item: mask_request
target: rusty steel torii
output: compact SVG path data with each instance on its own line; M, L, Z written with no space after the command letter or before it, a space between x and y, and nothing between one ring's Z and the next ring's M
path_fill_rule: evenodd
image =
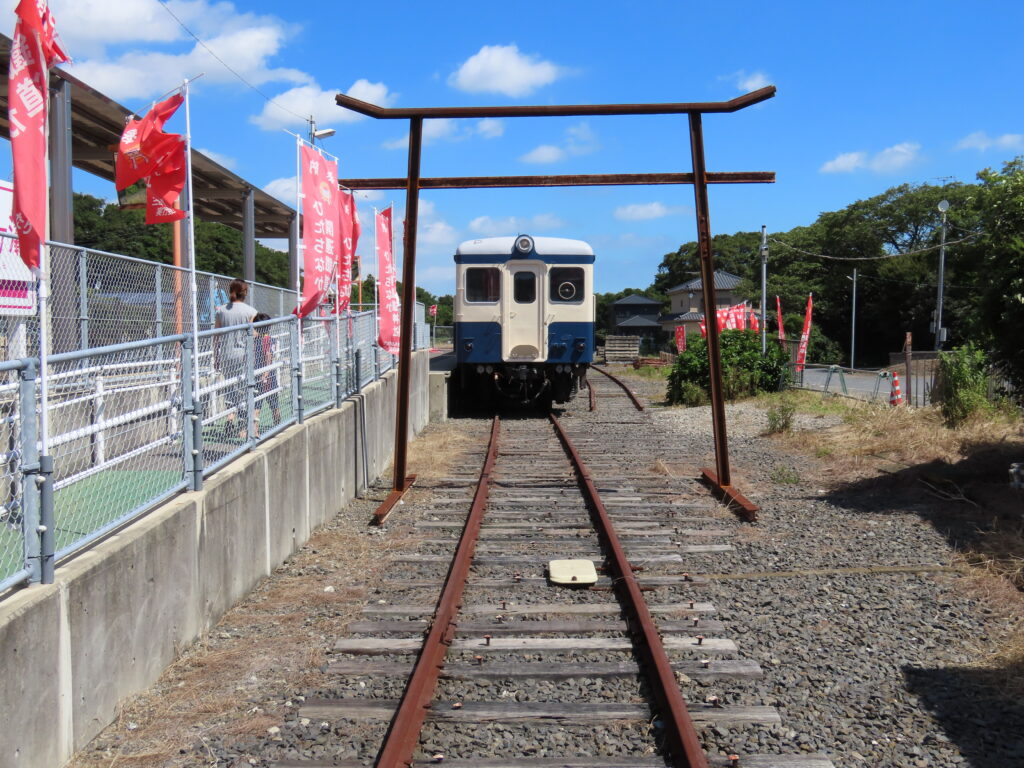
M707 191L707 184L774 183L775 172L708 173L705 166L702 114L735 112L774 97L777 88L768 86L725 102L479 107L383 108L339 93L336 98L337 105L376 119L408 119L410 124L407 178L339 179L340 185L355 189L406 189L402 304L393 489L374 515L381 523L413 482L407 474L407 459L413 323L415 300L415 269L419 190L424 189L448 189L627 185L693 184L694 189L704 313L706 319L715 317L714 270ZM420 165L424 119L544 117L584 117L626 115L657 115L686 114L688 119L693 173L677 173L420 178ZM701 469L702 476L718 497L735 506L744 518L754 520L758 508L731 486L718 330L716 322L706 322L713 434L716 462L715 470Z

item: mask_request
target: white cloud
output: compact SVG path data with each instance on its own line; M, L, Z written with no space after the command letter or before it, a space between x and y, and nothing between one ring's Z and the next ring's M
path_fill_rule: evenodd
M568 156L588 154L597 150L600 146L595 134L586 122L581 123L568 127L565 132L565 139L562 146L548 144L539 146L519 158L521 162L540 164L546 164L558 162L564 159Z
M355 190L356 200L357 198L357 205L359 200L374 201L378 201L384 199L384 192L380 190Z
M338 106L334 98L340 89L323 89L313 83L296 87L274 97L273 103L266 103L261 113L250 117L250 121L265 130L274 131L289 127L303 127L308 124L305 116L312 115L320 128L362 120L365 116ZM390 92L384 83L372 83L364 79L359 79L345 93L358 99L386 107L395 101L396 95Z
M921 146L914 142L903 142L882 150L872 155L865 151L842 153L820 166L819 173L847 173L863 169L867 169L880 174L889 173L903 169L910 165L917 159Z
M296 204L297 194L297 178L293 176L289 177L276 179L264 185L263 190L267 193L292 207Z
M882 150L868 161L870 169L878 173L885 173L899 170L908 166L915 160L921 147L915 142L904 142Z
M624 221L636 221L657 219L672 215L679 215L690 210L684 206L668 206L658 201L654 202L630 204L616 208L613 215L617 219Z
M504 134L504 124L502 120L490 118L485 118L478 122L476 128L477 133L485 138L498 138Z
M205 155L212 160L218 163L225 168L232 170L236 167L238 161L234 158L205 148L196 147L196 151L197 151Z
M504 236L514 234L547 231L564 227L564 222L555 215L548 213L543 213L529 218L511 217L498 218L496 219L489 216L481 216L474 219L469 223L468 228L471 232L487 237Z
M745 93L757 90L771 84L771 80L769 75L762 71L748 72L742 69L727 75L722 75L717 79L733 82L738 90Z
M565 72L562 68L535 55L521 53L516 45L484 46L448 77L448 84L463 91L500 93L512 97L520 97L528 95L538 88L552 83Z
M1018 150L1024 148L1024 135L1007 133L996 137L990 137L985 131L979 131L970 134L959 141L955 147L956 150L975 149L982 152L992 148Z
M438 140L445 140L458 141L465 137L465 133L460 128L457 120L446 118L424 120L422 132L422 143L426 145ZM409 138L407 134L400 138L384 142L381 146L386 149L402 149L408 147Z
M180 84L183 80L204 72L198 86L237 84L237 77L225 68L208 50L197 43L188 51L178 54L149 51L130 51L108 61L101 56L66 65L70 72L106 95L119 100L135 100L153 98ZM285 32L284 28L267 25L229 31L206 40L207 46L250 83L257 86L272 82L309 83L313 78L297 69L268 67L268 60L278 53L284 42Z
M545 164L557 162L565 158L567 153L559 147L552 145L540 145L519 158L522 162L540 164Z
M823 164L819 170L823 173L837 173L850 172L865 166L867 157L867 153L862 151L839 154L833 159Z

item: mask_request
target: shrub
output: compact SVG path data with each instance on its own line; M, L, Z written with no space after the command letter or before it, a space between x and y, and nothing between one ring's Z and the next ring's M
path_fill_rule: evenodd
M787 402L780 402L778 405L770 407L767 412L767 425L766 434L775 434L791 431L795 408L794 404Z
M720 334L720 345L724 396L728 401L767 391L777 391L787 372L788 355L775 343L768 344L767 353L761 356L760 335L747 331L725 331ZM697 405L694 388L701 390L700 402L706 402L709 390L709 371L706 338L691 340L686 351L679 355L669 375L667 398L670 404Z
M968 344L940 354L938 373L932 400L939 400L942 414L948 425L952 427L959 426L976 413L989 410L991 406L987 400L989 363L986 353L969 342Z

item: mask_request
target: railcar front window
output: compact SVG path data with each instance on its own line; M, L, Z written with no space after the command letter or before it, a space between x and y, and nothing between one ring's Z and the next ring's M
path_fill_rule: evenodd
M553 267L550 272L549 282L550 286L550 301L560 303L582 303L584 296L584 269L577 267Z
M516 272L513 277L514 299L516 303L533 303L536 299L536 275L532 272Z
M497 302L500 297L500 271L496 268L489 267L485 268L467 268L466 273L466 302L483 303L490 303Z

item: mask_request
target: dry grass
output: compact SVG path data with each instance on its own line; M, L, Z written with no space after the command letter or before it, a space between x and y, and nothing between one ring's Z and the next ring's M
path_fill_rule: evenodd
M979 664L1000 688L1017 696L1024 695L1024 584L1024 495L1007 484L1009 463L1024 460L1024 421L1002 415L975 418L958 429L947 428L936 409L889 408L843 401L843 423L824 430L774 436L794 452L818 457L816 481L821 487L853 494L876 495L920 508L928 521L956 532L960 562L971 566L964 586L990 609L1015 623L1015 630L995 641L997 649L978 647ZM819 410L823 407L818 395L787 393L800 410Z

